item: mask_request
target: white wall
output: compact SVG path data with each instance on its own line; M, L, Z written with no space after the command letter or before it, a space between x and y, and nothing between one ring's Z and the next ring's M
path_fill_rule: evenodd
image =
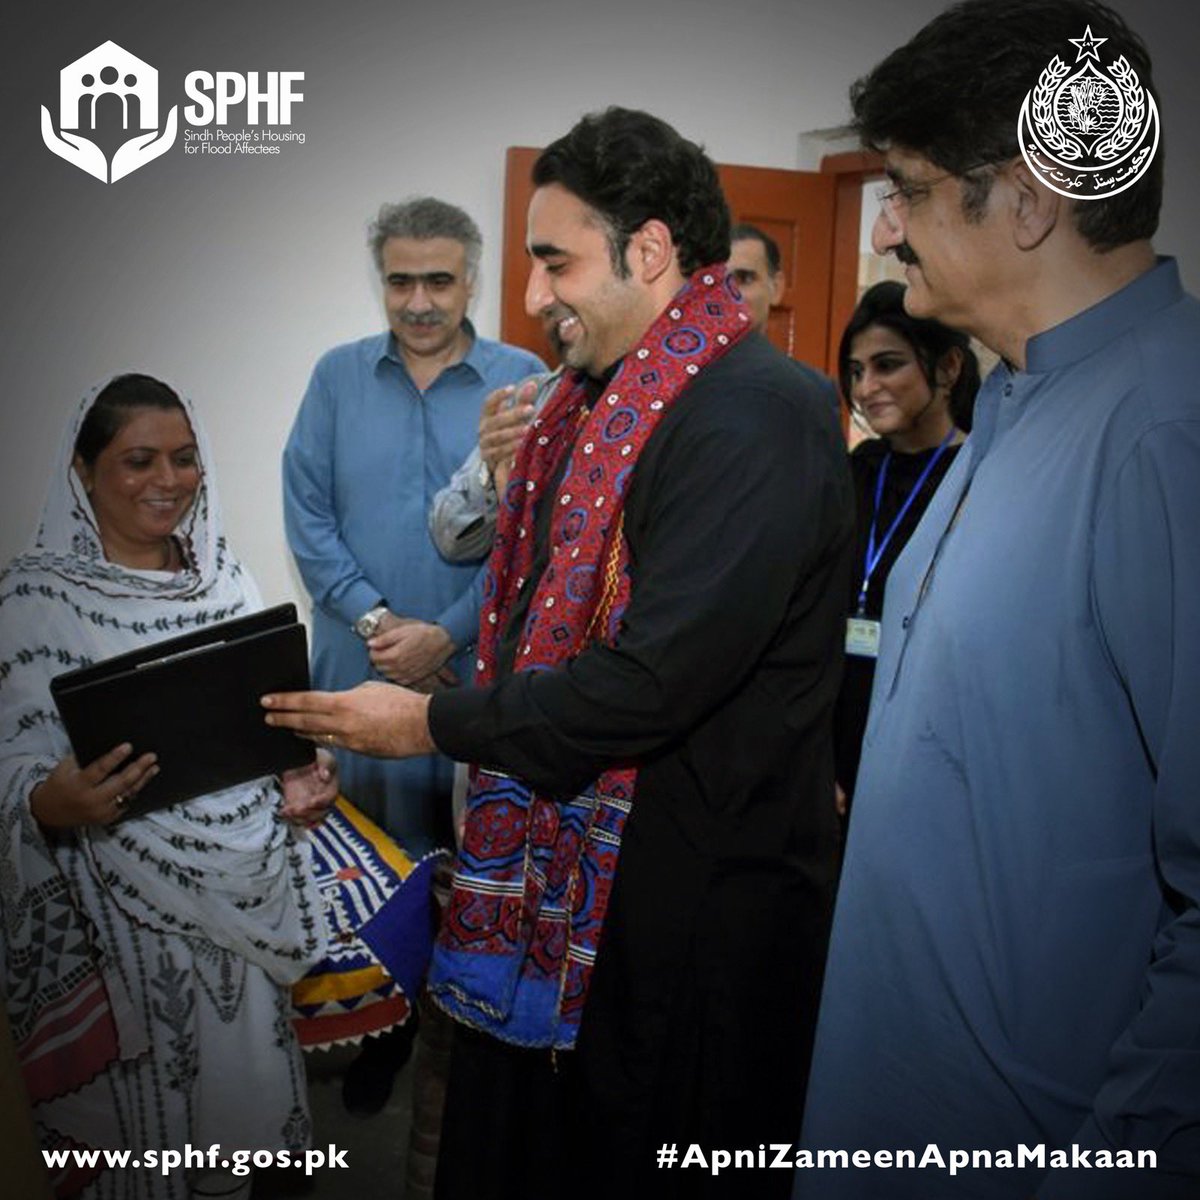
M496 335L504 148L547 143L587 110L615 103L652 110L704 144L719 161L786 167L800 166L799 134L847 120L846 86L942 7L936 0L743 0L735 5L707 0L517 0L488 10L379 0L328 5L271 2L174 6L118 0L109 5L68 5L16 17L4 50L5 87L0 122L8 179L0 204L5 280L3 439L0 454L0 561L24 545L40 509L45 471L67 414L82 391L113 372L138 368L164 376L198 400L213 437L228 532L271 602L301 597L283 540L278 478L279 453L314 359L327 346L383 327L364 242L365 224L381 200L423 191L460 203L478 219L486 242L476 322L483 335ZM302 70L305 96L293 119L308 141L272 159L210 159L174 151L115 185L105 186L51 156L37 134L38 105L55 105L58 69L109 37L159 67L165 104L180 101L187 70ZM1200 245L1190 219L1200 188L1186 5L1167 0L1123 3L1154 52L1169 156L1167 207L1159 247L1180 254L1193 286L1200 286Z

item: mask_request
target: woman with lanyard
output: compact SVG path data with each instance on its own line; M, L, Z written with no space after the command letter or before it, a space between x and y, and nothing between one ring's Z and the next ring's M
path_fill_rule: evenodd
M905 285L889 281L874 285L862 297L842 336L838 356L840 392L853 418L877 436L861 441L850 457L857 501L856 564L847 626L845 672L835 714L835 746L838 812L847 819L853 794L873 682L886 580L890 569L914 530L969 429L980 369L967 337L935 321L916 319L903 309Z

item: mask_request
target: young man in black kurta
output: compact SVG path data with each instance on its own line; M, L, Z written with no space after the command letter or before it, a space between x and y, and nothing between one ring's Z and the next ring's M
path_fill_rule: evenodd
M434 745L454 757L500 769L545 795L569 797L613 767L637 766L636 785L574 1050L561 1054L504 1045L503 1033L466 1031L455 1045L437 1195L527 1198L540 1195L787 1196L791 1173L765 1169L711 1173L655 1168L662 1143L729 1151L792 1141L798 1128L832 899L837 841L829 725L839 674L853 507L843 445L818 376L806 378L758 336L748 336L696 373L653 427L623 491L629 597L614 638L594 640L554 670L515 671L527 609L552 556L551 503L540 503L532 524L533 564L500 631L493 683L423 697L389 686L275 699L273 721L368 752L407 755ZM728 215L711 166L698 149L646 114L611 110L586 119L538 160L529 224L529 310L558 319L565 358L591 403L606 403L606 382L662 314L728 254ZM551 476L545 498L563 499ZM557 459L560 474L574 445Z

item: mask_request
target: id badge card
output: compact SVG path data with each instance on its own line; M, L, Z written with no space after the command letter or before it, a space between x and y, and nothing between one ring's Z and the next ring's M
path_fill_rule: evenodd
M874 659L878 658L881 625L880 621L864 617L857 616L847 619L845 643L845 654Z

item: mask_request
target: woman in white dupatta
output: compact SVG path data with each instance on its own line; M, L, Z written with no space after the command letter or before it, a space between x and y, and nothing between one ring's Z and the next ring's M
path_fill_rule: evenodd
M324 953L324 928L304 835L293 826L318 818L337 790L326 760L285 780L264 779L119 823L123 803L156 772L151 753L132 759L126 745L90 764L76 764L49 694L49 680L58 673L259 608L260 595L221 537L209 445L190 405L156 379L121 375L82 403L62 445L37 535L0 578L0 979L43 1148L89 1147L143 1152L220 1145L227 1161L234 1149L300 1149L310 1133L303 1063L291 1028L289 986ZM54 1173L58 1194L130 1200L179 1200L248 1187L246 1178L203 1179L197 1170L113 1169L100 1174L67 1166ZM221 746L196 746L197 754L221 754Z

